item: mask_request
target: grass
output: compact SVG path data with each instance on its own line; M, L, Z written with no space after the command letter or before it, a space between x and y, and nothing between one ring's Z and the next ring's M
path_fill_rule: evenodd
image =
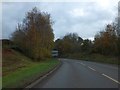
M2 64L3 62L2 69L2 88L22 88L29 84L38 78L42 75L44 74L55 67L57 65L60 63L58 60L54 59L49 59L38 62L34 62L29 58L18 52L11 49L7 49L9 48L3 50L3 55L2 62L3 60Z
M44 73L45 73L50 70L54 67L59 63L57 60L47 60L47 61L39 63L34 63L27 67L22 68L17 70L13 72L8 75L7 75L2 78L3 80L3 87L21 87L26 85L34 80Z
M16 51L12 49L3 49L2 52L2 75L4 76L20 68L26 67L31 64L33 63L31 59Z
M111 64L120 65L120 60L118 60L118 57L112 56L106 56L98 54L86 54L80 53L76 53L74 54L70 54L69 53L68 58L78 59L81 60L92 61L96 62L105 63Z
M0 77L0 89L2 89L2 77Z

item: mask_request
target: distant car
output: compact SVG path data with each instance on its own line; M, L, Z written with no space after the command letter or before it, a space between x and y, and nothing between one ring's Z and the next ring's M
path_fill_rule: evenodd
M52 50L52 57L58 57L58 51L56 50Z

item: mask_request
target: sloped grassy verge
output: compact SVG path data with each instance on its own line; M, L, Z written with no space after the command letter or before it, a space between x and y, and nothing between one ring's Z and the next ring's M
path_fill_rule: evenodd
M31 60L27 57L23 55L22 54L15 51L9 51L8 49L9 53L8 52L6 53L2 53L6 55L3 55L3 61L2 76L2 88L23 88L27 85L35 80L42 75L51 70L55 67L60 63L57 59L51 59L53 58L45 60L44 60L40 62L32 62L32 60Z

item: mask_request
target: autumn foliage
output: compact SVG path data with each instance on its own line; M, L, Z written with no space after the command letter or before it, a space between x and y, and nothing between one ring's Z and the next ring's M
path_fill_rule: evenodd
M120 41L119 37L120 38L117 34L117 23L116 25L114 24L108 24L104 29L96 34L93 41L92 41L88 39L83 39L75 33L71 33L67 34L62 38L61 39L57 39L55 42L55 46L56 46L55 48L59 50L61 56L66 56L70 54L71 57L73 53L74 54L79 58L78 53L81 53L87 55L98 54L106 56L119 56L120 48L119 50L120 46Z
M113 25L108 24L105 29L106 30L99 32L100 33L96 34L94 44L94 50L97 54L98 53L105 55L117 55L118 53L118 45L117 47L118 38L116 32L116 31Z
M35 60L37 60L37 61L51 56L51 51L53 47L54 42L53 39L54 41L54 36L52 26L53 23L51 19L50 14L46 13L47 12L43 12L39 11L36 7L34 8L26 14L26 16L23 20L23 22L19 24L18 25L15 32L12 35L11 40L16 44L16 48L18 46L24 54L25 54Z

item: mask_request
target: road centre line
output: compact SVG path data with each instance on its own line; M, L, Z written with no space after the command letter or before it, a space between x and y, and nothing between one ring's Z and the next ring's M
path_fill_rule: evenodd
M88 66L88 68L94 71L97 71L93 68Z
M102 75L104 76L117 83L120 84L120 82L114 79L107 75L103 73Z
M75 62L80 64L84 66L85 66L85 64L81 62Z
M85 64L81 63L79 64L81 64L85 66Z
M119 84L120 84L120 82L114 79L107 75L103 73L102 75L115 82ZM97 71L95 69L89 66L87 66L88 68L94 71ZM80 64L85 66L85 64L79 62L77 63L81 63Z

